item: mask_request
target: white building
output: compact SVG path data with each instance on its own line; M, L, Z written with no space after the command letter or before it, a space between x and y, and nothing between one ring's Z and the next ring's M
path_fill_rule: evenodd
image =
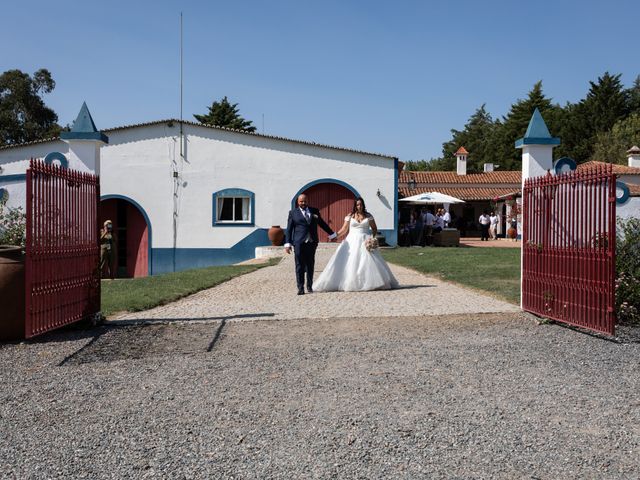
M118 234L120 276L142 276L204 266L230 264L253 258L256 247L268 245L267 230L276 224L286 228L287 215L299 194L305 192L334 230L339 229L356 196L362 196L389 244L396 245L398 161L395 157L283 138L171 120L164 120L110 129L98 132L84 104L72 131L63 134L61 139L53 139L0 148L0 189L9 197L8 206L25 205L25 174L30 158L39 158L82 170L99 171L101 179L101 219L111 219Z

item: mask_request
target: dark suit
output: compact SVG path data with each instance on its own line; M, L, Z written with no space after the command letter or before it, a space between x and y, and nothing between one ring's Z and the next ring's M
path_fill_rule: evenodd
M297 285L299 291L303 290L305 283L305 271L307 289L310 290L312 286L315 260L315 254L318 243L318 234L317 227L319 226L331 236L334 232L320 216L319 210L308 206L309 216L308 222L299 208L295 208L289 212L286 235L286 243L292 245L294 249Z

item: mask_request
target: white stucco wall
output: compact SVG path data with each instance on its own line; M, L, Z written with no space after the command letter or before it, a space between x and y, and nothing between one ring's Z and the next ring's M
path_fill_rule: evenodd
M631 197L623 204L616 204L616 215L618 219L639 218L640 220L640 197Z
M350 185L366 200L368 210L375 216L379 230L394 230L395 171L393 158L347 151L190 125L185 125L184 161L180 159L179 128L177 122L170 125L162 123L153 125L104 132L109 136L109 144L101 147L101 196L124 196L136 202L143 208L152 225L152 248L173 248L174 187L177 183L177 248L230 248L256 229L267 229L274 224L285 228L292 198L305 185L323 178L335 179ZM212 226L212 193L229 188L240 188L255 193L255 226ZM0 151L0 163L4 170L0 176L0 188L15 184L12 199L19 197L17 188L24 187L24 182L2 182L2 175L25 173L30 157L41 158L53 150L69 156L68 145L60 140ZM173 180L174 163L179 174L178 182ZM375 195L379 188L382 196Z
M240 241L256 228L268 228L273 225L285 227L292 197L306 184L322 178L332 178L348 183L366 199L368 208L376 218L380 229L393 229L394 159L321 147L194 126L185 125L185 160L181 162L179 152L178 125L157 125L108 133L110 138L109 145L102 148L101 195L119 194L131 198L145 208L153 227L153 247L167 248L173 246L173 161L179 174L177 246L183 248L228 248ZM255 227L230 226L212 226L213 210L212 193L229 188L247 189L255 194ZM390 209L376 195L378 188L387 199Z

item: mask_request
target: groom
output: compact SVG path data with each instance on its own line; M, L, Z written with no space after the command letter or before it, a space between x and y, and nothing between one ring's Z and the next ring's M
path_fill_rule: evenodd
M312 293L315 254L318 243L318 234L317 229L318 225L329 234L329 240L334 240L337 236L320 216L319 210L308 206L306 195L302 194L297 197L297 207L289 212L287 226L285 250L287 254L291 254L291 246L294 248L296 275L298 291L298 295L304 295L305 274L306 270L306 283L308 292Z

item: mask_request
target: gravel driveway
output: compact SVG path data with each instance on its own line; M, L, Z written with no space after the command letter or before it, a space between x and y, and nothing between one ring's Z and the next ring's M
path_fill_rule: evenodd
M289 258L283 265L264 269L215 288L179 303L90 330L67 330L46 335L34 342L0 345L0 478L363 478L549 478L640 478L640 343L616 344L555 325L540 325L514 311L513 306L394 267L406 289L364 294L316 294L302 297L312 309L298 307ZM489 313L463 313L465 300ZM148 316L162 321L140 326L126 324ZM439 293L463 294L459 301L440 301ZM312 311L304 318L289 318L292 312ZM270 279L269 295L259 286Z
M121 321L156 320L202 320L226 318L239 319L296 319L311 318L415 316L472 313L518 312L519 308L511 304L468 289L462 288L396 265L390 265L401 286L398 290L364 292L335 292L298 296L295 279L293 255L287 255L279 265L261 269L253 273L234 278L230 281L173 303L143 312L121 315L116 318ZM331 244L318 250L316 261L316 276L323 269L336 246Z

